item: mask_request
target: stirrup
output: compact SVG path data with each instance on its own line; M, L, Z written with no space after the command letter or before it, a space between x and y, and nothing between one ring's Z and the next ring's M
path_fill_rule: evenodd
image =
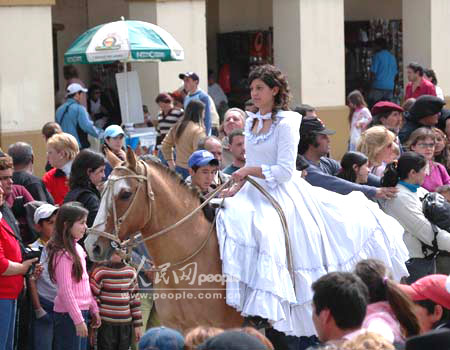
M268 319L260 317L261 316L248 316L244 318L244 321L242 327L251 327L257 329L266 329L271 327L270 322L269 324Z

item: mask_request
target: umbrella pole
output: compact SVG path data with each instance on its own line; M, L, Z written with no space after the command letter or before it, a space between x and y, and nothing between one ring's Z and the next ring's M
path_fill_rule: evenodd
M122 64L124 64L125 82L126 86L125 93L125 107L126 113L125 118L127 125L129 122L129 115L128 96L128 76L127 67L127 63L126 61Z

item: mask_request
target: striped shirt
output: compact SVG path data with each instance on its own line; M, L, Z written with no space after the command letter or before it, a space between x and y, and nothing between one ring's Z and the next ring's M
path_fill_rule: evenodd
M140 309L140 302L136 293L138 289L136 271L132 266L124 266L116 268L105 266L99 266L92 272L90 280L91 289L99 304L100 314L101 320L108 323L121 324L133 324L134 328L142 326L142 317Z
M164 115L162 111L158 114L158 130L159 128L158 144L160 144L169 131L172 126L174 125L183 117L184 111L177 108L172 108L167 115Z

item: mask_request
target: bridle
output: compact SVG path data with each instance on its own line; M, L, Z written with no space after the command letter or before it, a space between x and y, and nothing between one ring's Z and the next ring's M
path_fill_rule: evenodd
M140 160L140 164L145 168L145 175L140 175L125 166L118 166L113 169L122 170L128 173L127 175L117 176L111 174L102 193L102 197L109 196L108 200L112 201L112 208L114 224L114 232L112 233L91 228L87 230L88 234L95 234L110 240L111 248L119 254L123 258L128 260L131 256L131 252L132 248L143 242L157 238L176 228L190 219L207 205L221 191L231 186L233 182L231 179L225 183L219 186L212 192L209 195L203 203L194 210L175 223L161 230L150 236L137 241L134 233L131 238L124 241L120 241L119 234L121 225L131 212L143 184L147 183L147 197L150 202L154 202L154 194L151 185L149 167L144 161ZM119 181L126 179L134 179L138 180L138 186L135 191L132 201L124 213L119 217L117 217L117 211L114 197L114 185ZM170 263L171 267L179 266L197 255L206 245L214 231L216 216L215 216L206 238L194 252L188 256L175 263ZM149 205L148 217L142 227L145 227L151 219L151 205Z
M147 197L150 202L154 202L154 194L151 186L149 166L145 161L139 159L139 163L145 168L145 175L140 175L128 168L123 166L118 166L113 169L123 170L129 174L118 176L110 175L105 188L102 193L102 200L105 195L111 197L114 221L114 234L92 228L87 230L89 234L92 233L111 240L111 247L125 259L130 259L132 248L146 241L155 239L174 229L189 220L207 205L208 205L215 196L226 188L230 188L233 183L232 178L212 191L201 205L173 224L161 230L150 236L137 241L135 232L132 237L122 242L119 237L120 227L131 211L137 199L140 190L144 183L147 185ZM285 246L289 272L295 289L295 278L293 271L292 253L288 227L286 218L280 205L260 184L250 177L245 178L254 186L268 199L279 215L285 237ZM135 179L139 182L131 203L123 214L118 218L114 197L114 186L117 181L126 179ZM186 257L174 263L169 263L171 268L181 265L190 260L202 251L211 237L214 230L217 215L215 215L207 236L196 250ZM149 205L148 217L143 226L144 227L148 224L151 218L151 205ZM155 271L159 271L163 269L151 269ZM159 265L162 266L167 265L167 263Z

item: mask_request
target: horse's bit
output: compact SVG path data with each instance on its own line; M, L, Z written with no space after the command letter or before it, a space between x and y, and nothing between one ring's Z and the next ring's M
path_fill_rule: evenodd
M88 233L93 233L111 240L111 247L116 251L124 258L131 256L131 249L140 243L157 238L174 229L190 219L207 205L218 193L232 185L233 180L231 179L216 188L200 206L175 223L156 233L137 242L136 243L135 234L129 239L122 242L119 237L120 226L128 216L134 205L140 189L144 182L147 184L147 195L150 201L154 201L154 194L149 179L150 174L147 163L140 161L146 170L146 175L139 175L128 168L123 166L116 167L115 169L123 170L129 173L128 175L118 176L110 176L102 195L110 194L112 197L115 183L120 180L132 178L137 179L139 183L131 203L123 215L118 218L116 209L115 200L111 198L112 202L114 222L114 234L92 228L88 229ZM260 184L250 177L245 178L254 186L268 199L279 215L285 236L285 243L287 258L288 268L295 290L295 279L293 273L292 253L288 228L287 221L283 211L278 203ZM206 245L213 233L217 215L216 214L206 238L202 243L193 253L174 264L170 264L171 267L178 266L188 261L197 255ZM148 218L145 223L144 226L150 221L151 213L149 208Z

